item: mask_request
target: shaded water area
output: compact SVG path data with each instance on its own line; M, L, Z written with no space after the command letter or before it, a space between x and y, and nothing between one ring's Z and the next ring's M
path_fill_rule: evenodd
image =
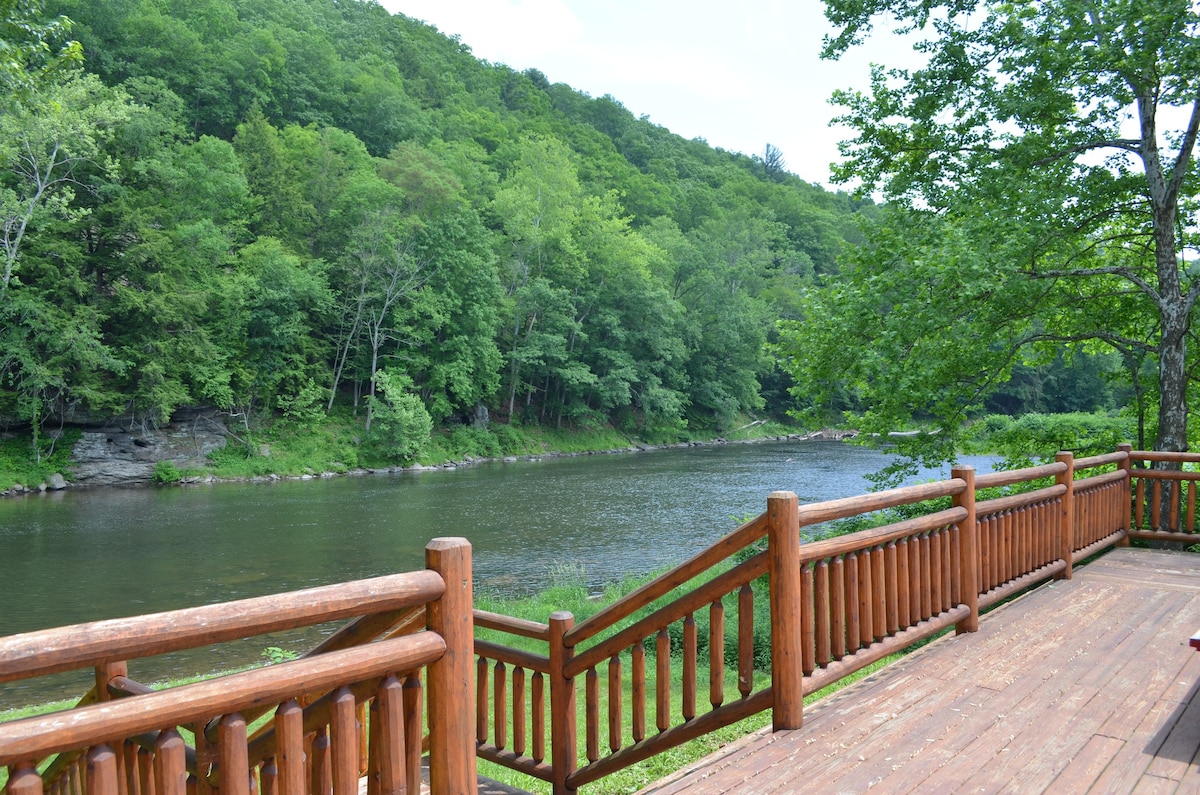
M891 458L883 452L835 442L768 442L755 444L712 445L650 452L487 464L454 470L269 483L79 491L0 501L0 635L230 600L422 568L425 543L438 536L466 536L473 544L476 591L513 595L537 591L565 571L581 571L590 588L676 564L735 528L741 519L763 512L769 492L790 489L807 503L858 494L870 488L863 475L883 467ZM266 643L260 639L133 664L133 678L149 681L256 662ZM42 682L0 684L0 709L53 697L79 697L89 686L90 671ZM308 648L318 637L280 638L283 647ZM963 462L989 472L993 458L969 456ZM948 467L918 479L948 476Z

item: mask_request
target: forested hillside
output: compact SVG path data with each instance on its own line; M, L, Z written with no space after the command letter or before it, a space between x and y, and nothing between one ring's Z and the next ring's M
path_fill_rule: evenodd
M397 455L424 426L470 419L488 408L492 420L577 427L604 423L660 439L691 430L721 430L740 412L783 412L787 385L763 349L777 319L794 317L800 293L817 275L836 269L840 247L857 239L859 216L875 208L802 181L762 158L724 152L634 117L611 97L592 98L541 76L479 61L461 44L420 23L359 0L48 0L44 17L69 16L83 65L40 82L0 118L7 261L1 296L0 412L12 424L121 416L131 423L160 423L181 407L208 405L243 419L358 407L365 423L386 421Z

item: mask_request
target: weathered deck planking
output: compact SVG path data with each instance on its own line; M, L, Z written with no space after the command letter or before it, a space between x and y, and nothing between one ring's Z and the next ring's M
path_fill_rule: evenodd
M726 793L850 792L1109 793L1200 792L1200 653L1187 644L1200 625L1200 556L1159 550L1118 549L1075 571L1074 579L1045 585L985 615L978 633L943 638L830 697L806 707L803 729L773 733L763 732L732 745L675 776L642 790L647 795Z

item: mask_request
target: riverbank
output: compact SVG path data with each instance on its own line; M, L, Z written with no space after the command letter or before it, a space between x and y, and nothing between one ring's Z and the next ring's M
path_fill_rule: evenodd
M29 440L11 435L0 443L0 497L24 497L50 494L66 490L107 486L192 485L322 479L373 474L449 470L497 462L536 461L551 458L643 452L710 445L780 440L843 440L854 432L829 429L813 432L753 419L726 433L665 443L653 443L629 437L613 429L582 431L549 430L538 426L477 428L461 426L436 430L416 460L402 463L373 460L359 447L354 425L335 421L318 427L296 428L282 422L253 434L231 430L216 417L197 412L155 429L119 427L75 430L61 434L56 448L36 462L28 461Z

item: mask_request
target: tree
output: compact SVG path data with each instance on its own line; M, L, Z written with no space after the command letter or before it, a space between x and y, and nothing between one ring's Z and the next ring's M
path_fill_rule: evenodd
M888 202L909 212L891 219L819 308L825 312L870 311L862 325L916 338L904 319L935 321L957 344L881 362L895 337L860 338L858 374L885 378L859 394L876 399L917 368L947 420L982 398L989 383L1000 381L1021 351L1034 344L1108 345L1127 356L1146 350L1158 359L1157 449L1182 450L1187 447L1188 342L1200 281L1183 254L1195 250L1197 181L1194 153L1200 121L1200 17L1188 0L1055 0L1051 2L971 0L929 3L924 0L826 0L827 16L840 30L827 40L823 55L834 59L862 40L878 16L890 14L908 34L930 33L916 46L928 61L916 71L874 69L870 93L840 91L834 99L848 109L839 120L856 130L856 137L843 143L838 179L859 181L864 191L882 190ZM813 315L790 325L784 349L804 384L827 397L833 384L815 385L807 344L818 336L831 341L830 315ZM871 302L873 279L886 282L892 292ZM1115 324L1113 309L1136 312ZM930 356L948 356L939 373ZM962 332L944 321L951 316L963 323ZM966 248L948 247L957 238Z
M38 214L65 216L71 214L75 188L82 183L75 177L78 168L97 159L112 128L130 116L129 102L122 96L106 88L94 76L78 76L46 87L39 95L0 116L0 165L5 172L0 183L0 248L4 257L0 279L0 305L16 277L22 247L27 233Z
M82 48L78 42L66 40L71 24L68 18L60 16L48 21L40 19L44 4L41 0L0 0L0 103L24 102L44 84L57 82L68 70L82 62Z

